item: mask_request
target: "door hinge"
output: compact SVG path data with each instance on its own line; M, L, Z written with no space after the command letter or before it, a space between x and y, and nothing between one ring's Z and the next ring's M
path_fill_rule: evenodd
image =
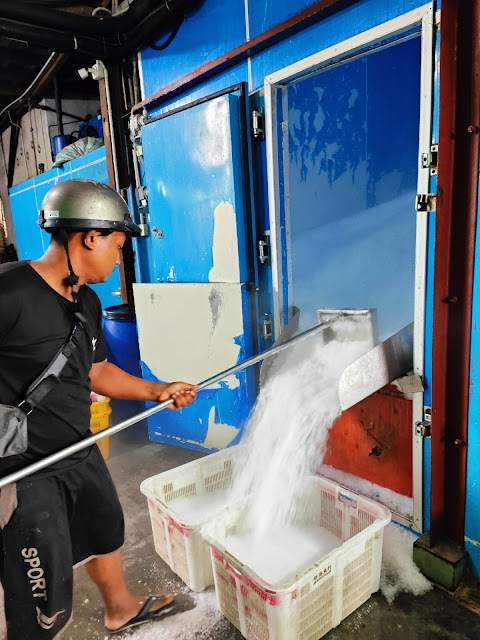
M138 157L143 156L142 136L141 129L145 123L145 115L141 114L135 114L130 117L129 126L130 132L130 137L134 151Z
M270 261L269 252L269 242L268 235L264 234L258 242L258 258L260 263L268 265Z
M272 318L270 314L264 314L264 318L260 324L260 329L262 336L265 341L272 341L273 337L272 326Z
M416 199L416 208L417 212L428 212L436 210L436 200L437 196L433 192L428 194L417 194Z
M144 186L139 186L135 192L136 200L140 221L139 228L140 226L141 236L143 237L147 236L149 232L149 228L146 222L145 215L148 205L148 197L147 188Z
M438 172L438 144L431 144L430 151L422 154L422 168L429 168L431 176L436 176Z
M252 119L252 134L255 140L261 141L264 140L264 125L263 108L259 107L258 109L253 110L251 115Z

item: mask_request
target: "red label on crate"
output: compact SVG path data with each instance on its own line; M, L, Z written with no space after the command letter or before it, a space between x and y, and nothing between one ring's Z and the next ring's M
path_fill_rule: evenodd
M259 596L264 600L266 601L268 597L266 592L265 592L255 583L251 580L247 578L247 583L249 587L250 588Z
M218 550L211 546L210 545L210 550L212 554L215 558L221 562L223 562L223 554L221 554Z
M182 533L185 537L189 537L191 535L192 531L192 530L181 526L174 520L170 516L166 516L168 520L168 523Z
M250 579L246 578L246 582L249 588L253 591L261 598L272 606L277 606L281 604L281 597L274 594L268 593L262 589L254 582Z

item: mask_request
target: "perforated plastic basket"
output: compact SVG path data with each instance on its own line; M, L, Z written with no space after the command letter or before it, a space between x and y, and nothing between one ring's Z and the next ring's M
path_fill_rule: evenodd
M313 517L318 524L344 540L343 544L287 584L281 585L269 585L250 568L238 561L217 539L224 539L227 533L234 534L241 522L241 508L235 506L222 513L215 523L207 525L205 534L211 545L211 554L218 604L223 615L240 630L245 638L253 640L318 640L368 599L379 588L384 528L391 519L391 514L385 507L341 488L330 480L316 476L309 479L313 486Z
M174 500L184 497L204 496L227 489L231 486L235 461L242 447L235 446L149 478L143 481L140 488L143 494L147 497L156 552L191 589L198 592L214 584L212 568L208 543L200 536L199 529L205 520L191 522L175 510Z

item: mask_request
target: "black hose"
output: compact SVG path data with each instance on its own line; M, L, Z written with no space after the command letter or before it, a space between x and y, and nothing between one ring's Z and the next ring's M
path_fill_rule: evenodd
M184 18L182 16L178 21L177 25L175 26L165 42L160 45L155 45L153 42L149 45L152 50L160 51L166 49L171 43L177 34L180 27L183 22Z
M67 117L72 118L77 122L84 122L85 118L66 112L62 110L62 115ZM46 111L52 112L56 112L56 109L53 108L47 105L40 104L36 103L34 106L34 108ZM49 126L53 126L55 125L51 125Z
M54 93L56 109L57 123L59 131L59 135L64 135L63 119L62 115L60 90L57 76L54 76L53 80L54 88Z
M0 18L14 21L29 25L38 26L85 35L120 36L131 29L132 25L138 26L153 13L161 12L164 17L171 16L182 16L193 4L192 0L166 0L159 5L158 0L136 0L123 15L115 17L97 17L83 16L29 4L15 3L10 0L0 0Z

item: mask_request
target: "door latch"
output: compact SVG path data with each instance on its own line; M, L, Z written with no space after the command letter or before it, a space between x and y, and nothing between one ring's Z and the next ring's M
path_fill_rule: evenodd
M252 111L252 134L255 139L259 141L264 140L264 127L263 112L263 108L259 107L259 108Z
M431 193L429 194L417 194L416 199L416 208L417 212L428 212L436 210L436 194Z
M268 236L264 235L258 242L258 256L260 264L266 264L268 265L270 261L269 256L269 245Z
M424 407L424 417L423 421L416 422L414 428L415 436L420 437L426 438L431 436L431 407Z
M431 423L427 421L422 421L420 422L416 422L415 425L415 436L422 437L427 438L425 437L430 437L431 433Z
M262 336L265 341L272 341L273 337L272 326L272 318L270 314L264 314L264 317L260 325L260 329Z

